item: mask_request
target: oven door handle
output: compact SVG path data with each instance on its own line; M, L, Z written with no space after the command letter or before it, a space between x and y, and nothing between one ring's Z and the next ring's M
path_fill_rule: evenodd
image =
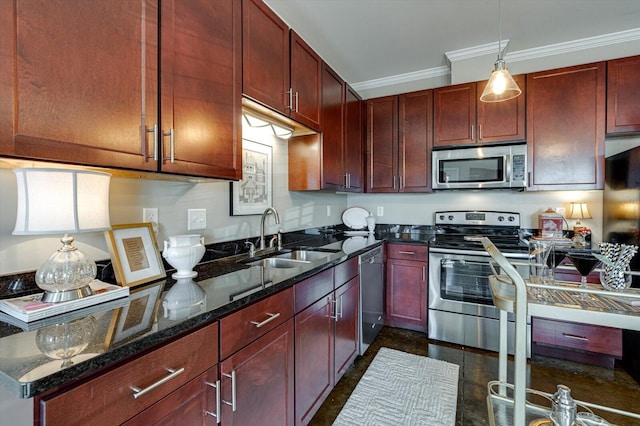
M462 250L458 249L436 248L430 248L430 254L453 254L469 256L480 256L490 258L489 254L485 251ZM529 254L526 252L519 252L517 253L503 253L506 258L510 259L529 259Z

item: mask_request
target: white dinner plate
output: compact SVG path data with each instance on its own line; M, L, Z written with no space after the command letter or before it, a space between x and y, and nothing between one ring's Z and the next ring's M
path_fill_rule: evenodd
M346 209L343 213L342 216L343 223L347 226L352 229L363 229L367 227L366 219L370 214L366 209L359 207L354 207Z

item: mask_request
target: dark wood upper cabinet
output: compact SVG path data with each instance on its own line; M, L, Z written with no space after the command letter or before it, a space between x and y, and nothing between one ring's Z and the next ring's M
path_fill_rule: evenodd
M523 91L522 95L507 101L490 103L480 102L479 97L488 81L468 83L434 89L434 146L446 146L468 144L513 141L524 141L526 137L525 126L525 85L526 79L524 75L515 75L514 79Z
M321 136L322 144L322 169L323 189L340 189L346 186L346 176L344 168L344 81L328 66L324 65L322 71L322 99L323 131Z
M387 97L367 100L367 192L430 192L433 113L433 90L428 90Z
M236 0L219 0L214 2L199 0L185 2L171 0L162 2L161 35L162 39L160 80L161 84L161 168L163 172L234 179L242 178L241 99L242 82L240 70L242 57L241 28L241 6Z
M431 188L431 156L433 144L433 90L428 90L399 95L399 154L400 192L429 192Z
M347 84L345 84L345 110L344 129L345 133L344 140L344 162L345 172L348 178L348 185L345 191L352 192L363 192L364 188L363 169L364 150L363 149L364 141L363 137L364 123L364 103L358 94Z
M366 101L366 139L367 177L366 192L397 192L398 166L398 96L387 96L379 98L370 99Z
M529 189L538 190L580 190L603 189L604 177L605 94L606 70L605 62L587 64L535 73L527 75L527 136L529 176Z
M321 58L265 4L260 0L243 0L243 94L256 101L317 131L321 131Z
M322 64L322 114L323 130L321 134L308 135L291 138L288 143L289 165L289 190L327 190L353 192L362 192L363 187L362 170L363 153L362 148L362 100L328 65Z
M607 61L607 134L614 134L635 133L640 132L640 56L625 58Z
M89 165L156 171L159 163L154 160L154 138L150 131L158 121L158 71L157 67L158 41L158 1L137 2L124 1L96 2L89 0L66 2L17 0L0 2L0 154L25 158Z
M0 84L0 108L7 113L0 117L0 153L5 155L78 164L231 179L241 178L241 7L236 0L211 2L200 0L187 2L163 1L160 21L157 1L130 2L122 1L96 3L84 0L76 2L2 2L2 19L6 20L0 53L6 59L1 66L15 62L16 68L5 69ZM5 41L16 41L15 57ZM162 95L159 99L159 83Z
M476 107L476 83L468 83L434 89L434 146L443 146L475 143Z
M243 94L285 115L289 115L289 97L287 93L290 87L290 59L289 28L274 12L260 0L243 0L242 5L243 11L242 15L243 45Z
M301 123L314 129L321 129L321 123L322 80L321 73L323 63L321 59L294 30L290 30L290 45L291 53L290 70L291 109L290 114L291 118Z

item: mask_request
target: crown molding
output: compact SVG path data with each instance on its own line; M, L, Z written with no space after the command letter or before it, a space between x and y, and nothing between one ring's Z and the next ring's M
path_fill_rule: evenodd
M532 60L552 56L593 49L618 44L640 41L640 28L628 30L566 42L528 49L510 53L505 53L504 58L509 63ZM448 75L452 72L448 66L433 68L355 83L351 85L356 91L372 89ZM444 53L450 64L454 62L497 53L499 46L497 41L481 45ZM506 50L510 39L502 40L502 49Z
M450 74L450 68L446 66L439 67L422 70L376 79L361 82L353 84L351 84L352 88L357 91L361 90L365 90L394 85L410 82L438 77L445 76Z

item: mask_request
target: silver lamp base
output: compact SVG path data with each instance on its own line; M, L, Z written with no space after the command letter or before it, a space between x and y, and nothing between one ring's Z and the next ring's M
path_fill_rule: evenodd
M84 285L86 286L80 288L62 291L45 291L41 300L42 302L51 303L65 302L78 299L92 295L93 291L89 285Z

